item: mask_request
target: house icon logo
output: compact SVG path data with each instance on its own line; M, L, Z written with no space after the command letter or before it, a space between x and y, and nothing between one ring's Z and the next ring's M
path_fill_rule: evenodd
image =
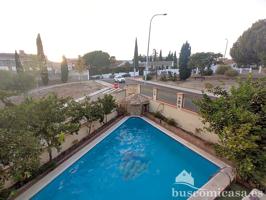
M185 185L190 187L194 189L200 189L194 186L194 179L191 173L189 173L185 170L184 170L179 174L177 175L175 179L175 183L173 184Z

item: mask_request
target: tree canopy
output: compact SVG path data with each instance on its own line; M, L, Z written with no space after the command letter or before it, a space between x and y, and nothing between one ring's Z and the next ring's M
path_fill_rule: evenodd
M212 98L204 94L202 99L196 102L195 102L199 107L200 113L203 118L203 122L206 126L206 129L213 132L219 136L220 142L217 148L217 152L221 155L234 162L236 166L238 175L245 180L252 180L256 183L260 183L266 180L266 123L266 79L253 80L250 77L248 80L239 82L239 87L232 87L230 91L227 91L218 87L210 90L213 94L218 95L218 98Z
M87 66L96 67L100 67L109 66L110 64L110 55L108 53L101 51L93 51L88 53L83 56L85 63Z
M99 98L98 100L102 107L104 115L105 115L105 122L107 122L107 115L112 112L112 110L116 107L116 103L115 100L112 95L104 95L104 97L103 98Z
M266 36L265 38L266 32L266 19L262 20L260 20L255 23L247 30L243 32L243 33L233 45L233 46L230 51L231 56L237 63L240 66L244 65L259 64L266 66Z
M99 101L94 101L90 102L89 99L85 99L87 100L81 104L82 108L82 115L83 117L86 121L87 126L89 130L88 129L89 134L91 131L91 127L93 122L99 120L101 122L103 122L104 118L104 114L103 107Z
M0 188L6 180L11 180L23 181L38 172L40 164L40 156L43 150L48 150L50 161L53 159L52 150L56 149L60 151L62 142L63 143L65 134L78 133L82 123L86 122L85 124L88 128L90 134L92 122L97 121L103 122L105 114L106 122L107 120L106 115L112 112L116 105L115 100L112 95L106 95L94 102L86 98L83 102L79 103L70 98L58 98L54 93L40 99L34 99L28 98L20 104L0 107L0 144L1 148L0 155Z
M189 68L188 63L189 63L189 59L191 54L191 47L189 43L187 42L183 44L180 52L179 61L179 75L181 80L185 80L190 77L191 73L191 68Z
M68 133L72 133L77 132L79 128L79 124L67 119L71 118L71 113L67 111L70 109L66 106L70 99L68 98L58 98L54 93L48 96L35 101L31 100L29 102L30 107L29 108L28 113L30 113L32 117L28 123L28 127L34 134L38 138L42 141L45 141L44 146L48 151L50 159L52 161L52 148L56 148L59 152L62 143L64 139L64 135Z
M191 55L189 63L190 68L200 67L199 68L201 76L202 75L204 75L204 73L206 70L210 70L210 68L212 64L216 64L218 61L223 55L221 53L205 52L198 52L200 53L196 53L192 55Z
M41 150L38 139L34 137L33 133L29 131L21 130L8 129L0 127L0 144L1 148L0 155L0 165L8 165L10 166L8 170L2 171L3 170L0 166L1 175L0 173L0 189L4 182L12 176L14 180L19 181L23 180L32 176L32 174L40 167L39 157Z
M24 127L27 127L27 120L30 115L28 115L28 109L27 104L20 104L22 105L17 105L5 107L0 109L0 144L1 148L0 155L0 172L4 166L9 166L8 170L5 170L5 173L0 173L0 186L2 184L11 177L16 181L20 181L30 177L37 170L39 166L39 157L41 150L40 144L38 139L34 135L34 133L29 130L24 129Z

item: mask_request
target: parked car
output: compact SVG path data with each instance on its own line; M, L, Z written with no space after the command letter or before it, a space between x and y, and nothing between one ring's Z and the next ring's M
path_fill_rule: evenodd
M115 82L124 83L125 82L125 78L121 76L118 76L114 77L114 79Z
M119 84L118 83L114 83L113 86L115 89L119 88Z

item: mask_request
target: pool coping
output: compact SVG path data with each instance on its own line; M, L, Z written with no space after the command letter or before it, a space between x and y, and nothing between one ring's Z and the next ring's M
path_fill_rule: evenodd
M173 139L187 147L201 156L211 162L218 166L220 169L211 179L195 192L193 194L188 200L213 200L217 198L220 192L224 191L232 182L235 178L236 175L234 171L233 167L232 167L216 157L203 150L191 143L187 141L170 131L151 120L145 117L140 117L143 119L147 122L152 125L156 128L160 130L167 135ZM212 195L208 197L204 196L200 196L205 193L203 192L206 191L211 191L213 195Z
M84 147L54 169L41 179L39 180L29 188L14 199L19 200L27 200L31 198L63 172L69 167L83 156L90 150L104 139L127 120L132 117L137 117L141 118L145 121L177 141L216 165L222 169L217 173L204 185L199 189L204 190L216 191L219 187L219 191L223 191L231 182L234 179L235 175L233 171L233 168L217 158L181 138L170 131L152 121L145 117L141 116L126 116L119 121L108 129L102 134L100 135ZM196 194L199 190L193 196L188 199L191 200L198 200L203 198L199 196L201 194ZM208 198L204 197L205 200L212 200L216 198L214 197Z

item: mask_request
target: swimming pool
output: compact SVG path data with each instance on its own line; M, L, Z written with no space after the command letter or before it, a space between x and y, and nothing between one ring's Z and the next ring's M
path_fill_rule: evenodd
M105 138L66 169L38 192L30 199L37 200L81 199L98 200L108 199L115 200L144 200L151 199L155 200L178 199L187 199L187 197L177 198L173 196L173 191L195 191L209 181L220 169L218 166L167 135L163 132L141 118L137 117L130 117L110 133Z

